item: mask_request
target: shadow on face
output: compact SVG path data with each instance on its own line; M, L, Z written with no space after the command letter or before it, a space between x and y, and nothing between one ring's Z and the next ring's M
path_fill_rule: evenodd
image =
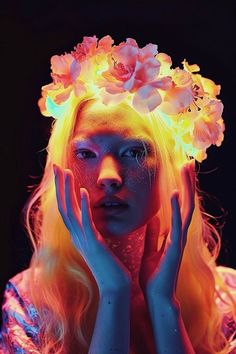
M79 196L79 188L83 187L88 190L90 197L91 209L94 222L100 233L105 237L126 235L145 225L156 213L159 208L158 187L158 159L156 158L155 147L150 129L142 118L130 107L123 105L108 107L94 101L85 108L78 114L70 149L70 159L69 164L75 178L77 196Z

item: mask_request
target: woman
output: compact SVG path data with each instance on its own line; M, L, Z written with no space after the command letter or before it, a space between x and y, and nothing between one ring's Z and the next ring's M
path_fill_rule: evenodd
M48 156L43 178L25 208L26 226L35 249L30 268L12 279L7 285L3 307L2 352L69 353L151 353L233 353L236 347L233 339L235 332L234 270L215 266L220 247L220 237L202 209L202 197L196 183L194 160L201 162L206 156L206 149L212 144L219 146L223 140L224 124L221 116L223 105L217 97L220 88L211 81L195 73L200 69L183 61L184 68L171 69L171 58L163 53L157 53L157 45L150 44L140 49L134 39L128 39L116 47L109 35L98 41L95 37L87 37L69 54L51 57L53 83L43 87L39 106L43 115L55 117L48 149Z

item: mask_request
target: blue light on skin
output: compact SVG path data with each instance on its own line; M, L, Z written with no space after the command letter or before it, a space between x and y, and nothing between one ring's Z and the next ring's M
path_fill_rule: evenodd
M157 180L158 176L157 163L154 152L154 147L146 126L140 118L133 113L132 122L126 111L115 108L109 110L99 111L94 110L90 107L78 120L74 131L74 135L71 142L71 149L69 165L74 175L77 196L79 196L79 188L83 187L88 190L90 197L93 220L99 232L105 237L124 236L144 226L156 213L159 207L159 200L157 190ZM124 200L129 206L124 213L113 215L108 215L101 209L93 207L97 200L108 195L111 196L115 195Z
M105 239L111 250L129 271L132 279L130 318L131 342L133 348L140 348L140 336L137 336L137 324L142 325L142 336L141 340L150 353L154 353L154 340L152 336L152 330L147 308L139 283L139 271L142 259L146 233L146 225L158 211L159 207L158 185L159 163L154 147L153 141L145 123L134 113L129 113L116 108L109 111L90 110L80 116L75 127L69 150L69 166L74 175L76 192L80 204L79 195L79 188L84 187L89 191L92 215L96 228ZM111 215L101 208L93 208L94 205L101 197L108 196L117 196L126 202L129 206L123 213ZM131 242L132 246L127 256L125 251Z

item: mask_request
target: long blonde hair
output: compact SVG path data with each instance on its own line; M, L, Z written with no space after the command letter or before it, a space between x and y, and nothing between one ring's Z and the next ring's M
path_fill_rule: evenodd
M55 163L68 169L68 147L72 138L76 121L96 100L91 97L87 97L61 119L54 122L47 150L48 154L42 181L32 194L24 210L25 224L34 248L34 252L31 262L30 292L35 305L41 318L41 350L43 354L52 353L87 353L95 322L99 297L97 286L90 270L80 254L71 243L69 233L62 220L57 207L52 164ZM202 206L202 194L197 184L195 203L195 208L188 234L188 239L179 275L177 289L177 297L180 302L183 319L192 344L196 353L202 354L213 353L223 354L229 352L229 343L223 335L221 327L223 314L219 312L216 302L217 288L227 294L228 307L235 315L235 304L226 287L217 272L216 261L221 245L219 233L209 221L210 216L205 213ZM173 142L167 127L161 117L156 117L152 112L145 116L140 116L153 133L153 142L158 153L159 163L159 187L160 208L157 215L160 220L161 229L159 234L164 235L169 229L171 211L170 204L170 196L174 188L180 188L181 181L178 165L187 161L187 156L180 150L173 152ZM128 113L133 109L125 102L121 102L118 107Z

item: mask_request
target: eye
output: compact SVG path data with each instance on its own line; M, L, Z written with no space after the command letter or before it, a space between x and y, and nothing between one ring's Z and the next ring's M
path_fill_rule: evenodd
M128 157L139 159L143 158L147 155L147 151L143 148L131 148L129 149L125 152L125 156Z
M80 159L96 158L94 157L96 157L95 153L91 152L93 151L83 149L83 151L81 148L80 150L76 150L75 152L75 156Z

